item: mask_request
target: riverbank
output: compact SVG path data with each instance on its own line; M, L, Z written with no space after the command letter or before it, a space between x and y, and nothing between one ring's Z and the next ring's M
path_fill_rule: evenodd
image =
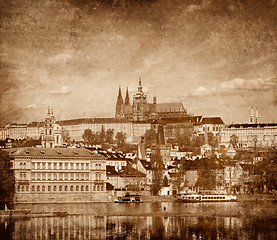
M236 195L239 202L258 201L277 201L277 195L271 194L238 194L240 195ZM145 195L147 196L142 196L142 201L145 202L172 202L176 201L176 198L173 196L153 196Z

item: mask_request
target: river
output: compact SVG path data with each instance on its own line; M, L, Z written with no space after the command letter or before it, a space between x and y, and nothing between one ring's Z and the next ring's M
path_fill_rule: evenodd
M169 202L162 202L158 203L103 203L81 204L49 204L17 205L16 209L27 208L33 213L62 212L67 212L69 215L62 217L49 217L33 216L29 218L17 217L19 218L0 218L0 239L211 239L277 239L277 203L273 202L241 202L219 203L191 203Z

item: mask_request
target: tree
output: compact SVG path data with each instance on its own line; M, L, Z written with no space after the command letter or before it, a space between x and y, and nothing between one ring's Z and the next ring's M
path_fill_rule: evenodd
M109 144L113 144L114 140L114 130L112 129L108 129L106 132L106 142Z
M67 129L63 128L62 129L62 138L64 143L69 143L70 142L70 138L69 131Z
M2 150L0 150L0 183L1 181L0 188L0 209L4 209L5 204L7 204L8 208L12 208L14 194L15 192L15 179L14 174L8 153L7 153Z
M122 132L117 132L116 136L115 136L117 147L120 148L124 145L126 137L126 134Z
M146 130L146 131L144 135L144 138L145 146L148 146L153 144L156 143L157 139L157 134L155 130L153 129L150 129Z
M83 134L82 137L83 138L85 142L90 143L92 139L92 131L89 129L85 129Z
M233 134L230 138L230 142L229 142L231 146L232 144L233 148L237 148L238 147L238 143L239 141L238 136L237 136Z
M99 139L99 142L102 146L105 142L105 136L106 138L105 134L106 136L104 127L102 124L101 131L98 135Z

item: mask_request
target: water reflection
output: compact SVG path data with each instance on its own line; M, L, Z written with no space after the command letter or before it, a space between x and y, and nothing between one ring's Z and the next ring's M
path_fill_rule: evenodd
M12 219L2 219L0 225L0 239L276 239L277 235L277 218L217 217L175 217L153 216L139 217L141 216L107 216L103 217L84 215L77 216L36 218L11 220Z

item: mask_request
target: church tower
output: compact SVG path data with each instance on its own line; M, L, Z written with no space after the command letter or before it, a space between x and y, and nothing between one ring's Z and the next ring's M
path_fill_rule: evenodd
M142 88L141 78L139 78L139 84L137 93L133 96L133 121L144 121L148 119L147 113L148 111L147 100L147 96L143 93Z
M251 111L249 117L249 124L254 124L255 122L255 118L254 111L253 107L251 107Z
M57 146L61 146L62 144L62 132L61 127L57 124L53 113L53 108L51 111L50 108L49 106L46 118L44 124L44 129L42 132L42 136L41 140L42 142L42 146L48 148L53 148Z
M119 86L119 91L117 100L116 107L115 118L124 118L124 104L121 92L121 86Z

